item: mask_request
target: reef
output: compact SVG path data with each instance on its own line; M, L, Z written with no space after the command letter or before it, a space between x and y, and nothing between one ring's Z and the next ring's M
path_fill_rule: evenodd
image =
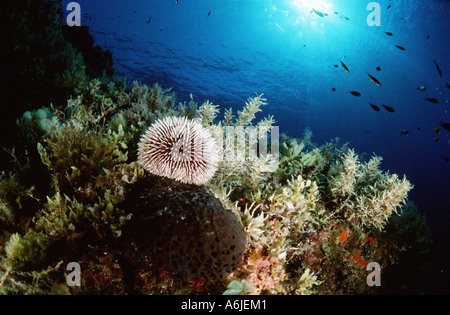
M0 222L3 229L1 240L0 291L5 294L223 294L359 294L376 293L376 288L366 285L368 263L377 262L384 271L397 264L404 254L421 246L424 255L431 238L424 216L405 205L412 184L405 178L380 170L381 157L374 156L367 160L335 139L321 146L313 144L311 130L306 129L302 139L281 136L278 168L271 173L266 167L275 163L273 154L256 159L222 159L213 178L205 185L186 184L148 174L137 161L137 142L148 126L157 119L176 114L184 117L188 111L217 137L222 126L234 127L236 135L243 131L238 127L255 126L270 129L276 122L271 115L256 122L256 115L267 102L262 94L249 98L241 111L234 115L231 109L226 110L223 120L218 120L219 106L206 101L200 107L192 98L189 103L176 103L174 93L156 84L151 88L135 82L129 88L120 80L105 81L94 79L87 84L83 93L59 107L53 105L25 113L17 122L21 139L30 152L10 150L11 167L2 173L0 184L1 211ZM83 268L81 286L67 287L65 266L70 262L78 262ZM144 106L153 114L138 118ZM242 146L251 146L252 137L247 137Z
M7 145L0 182L0 294L372 294L408 291L404 283L398 284L383 276L383 287L369 286L366 281L368 264L379 263L384 276L406 259L422 260L432 239L425 217L407 197L413 186L406 178L381 170L382 157L374 155L368 159L334 138L323 145L314 144L312 131L306 128L302 138L294 138L282 133L278 143L268 147L268 154L252 156L249 149L258 144L258 138L244 135L248 127L269 131L277 124L273 115L258 119L268 101L260 94L250 97L236 113L207 100L200 104L191 96L189 100L180 102L173 91L156 83L152 86L107 75L90 78L98 69L86 73L84 57L63 38L57 17L48 15L65 53L76 58L58 68L68 70L58 74L61 90L51 90L52 82L41 82L45 87L36 86L35 94L50 95L57 92L59 98L35 101L28 90L20 101L31 105L22 106L13 120L16 141ZM166 117L185 117L195 119L215 137L218 152L222 156L214 176L204 185L188 184L149 174L138 161L138 140L152 124ZM66 283L69 272L66 268L71 261L81 265L81 284L70 286ZM232 136L234 148L245 153L241 159L230 159L235 150L223 145L223 130L228 127ZM32 35L35 41L43 39L37 35Z

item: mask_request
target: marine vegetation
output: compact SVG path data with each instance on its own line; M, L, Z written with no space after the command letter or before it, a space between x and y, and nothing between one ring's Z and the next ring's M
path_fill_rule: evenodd
M268 102L262 93L249 97L240 108L224 108L207 100L198 104L191 93L189 100L179 101L172 90L157 83L150 86L136 81L131 83L108 74L91 77L95 71L85 71L86 56L79 52L62 37L59 20L54 15L55 7L35 7L47 14L43 22L55 37L49 48L61 47L58 72L48 64L45 51L31 59L25 46L53 40L44 34L34 34L25 27L19 37L32 39L18 48L28 57L24 63L33 64L19 85L26 93L13 120L15 145L6 142L0 178L0 294L375 294L403 288L413 284L389 282L389 275L404 261L423 258L432 238L424 216L407 197L414 185L406 178L381 169L382 157L374 155L368 159L337 139L318 145L312 142L313 132L306 127L303 138L294 138L284 134L267 146L267 153L257 149L265 141L257 133L276 134L276 121L272 115L259 118ZM139 144L145 132L155 124L168 121L179 121L193 123L200 132L189 140L194 143L208 133L208 150L217 154L211 173L200 181L181 182L170 178L170 173L150 174L145 164L152 161L140 159ZM383 287L367 286L367 266L372 262L378 263L383 273ZM66 283L69 262L77 262L81 268L81 285L70 286ZM57 97L50 99L32 98L37 94L50 95L54 86ZM30 91L26 88L36 80L45 85ZM158 148L163 145L162 137L155 137L151 145ZM47 78L54 73L55 82L38 81L41 75ZM21 19L15 5L9 19ZM27 0L27 11L34 4Z
M105 81L94 79L89 82L82 94L75 98L69 98L65 106L53 105L26 113L16 123L28 133L22 133L22 140L35 155L10 149L13 168L1 175L0 187L2 236L1 241L0 291L5 294L22 294L26 293L95 294L195 294L199 293L228 294L350 294L377 293L376 288L366 285L366 267L369 262L379 262L383 271L398 263L402 255L411 250L413 242L428 243L432 241L421 213L403 210L412 184L406 179L380 169L382 158L375 155L366 160L336 139L319 147L312 143L312 131L307 128L301 140L283 134L280 139L278 163L275 171L267 171L276 161L273 153L250 160L248 150L243 159L227 159L234 151L258 141L251 137L238 138L249 127L271 128L276 123L272 115L257 121L256 115L267 102L261 94L249 98L235 117L231 109L226 110L222 120L218 120L219 106L206 101L199 106L191 97L188 107L183 103L176 104L174 94L158 85L151 87L135 82L129 87L120 80ZM146 187L147 200L172 200L173 212L182 200L181 210L202 199L215 207L212 212L225 211L237 220L245 233L246 242L241 259L234 269L219 264L211 270L225 276L204 278L192 268L193 278L179 272L187 268L171 268L160 259L152 261L148 245L140 245L140 231L164 227L162 218L149 220L144 206L129 206L141 198L135 187ZM137 141L153 121L172 116L185 116L189 106L192 119L198 118L218 141L225 127L232 127L234 147L217 146L217 152L225 153L210 181L201 186L166 181L163 186L146 174L141 164L137 162ZM79 262L83 269L82 286L69 287L65 285L65 266L72 261ZM159 237L160 246L176 246L165 243L167 239L178 240L176 244L189 240L181 234L163 240ZM194 212L179 217L196 220L205 214ZM146 106L151 114L140 119L138 113ZM165 194L172 189L184 194L181 198ZM32 185L28 177L47 173ZM198 254L206 253L203 244ZM31 156L39 160L30 163Z

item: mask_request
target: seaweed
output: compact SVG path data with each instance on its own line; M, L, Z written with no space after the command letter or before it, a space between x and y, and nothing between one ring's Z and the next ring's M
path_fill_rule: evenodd
M135 81L129 87L125 79L103 77L89 80L64 106L50 104L25 111L17 121L19 140L26 149L8 148L12 168L0 175L0 226L4 229L1 236L0 293L65 294L124 294L128 293L177 294L213 293L218 294L364 294L376 292L365 283L368 262L378 262L385 271L404 259L406 253L425 254L431 238L425 218L406 201L413 186L407 179L380 169L382 158L375 155L367 160L336 139L319 146L312 142L313 132L306 127L303 138L293 138L283 134L277 143L268 146L267 154L254 150L261 140L256 136L256 131L270 132L276 123L273 116L255 119L267 102L261 93L249 98L235 116L231 108L224 111L223 120L219 120L220 106L207 100L199 106L191 94L187 102L178 102L175 93L156 84L151 87ZM161 193L153 187L159 181L145 175L143 169L136 160L137 143L143 132L149 125L166 116L197 118L215 137L218 151L222 156L215 176L202 189L203 199L213 198L225 215L232 211L244 228L247 242L241 263L233 273L220 281L209 283L203 279L184 279L164 266L158 269L155 258L140 249L136 244L146 243L146 238L131 240L123 234L135 227L137 210L129 205L134 200L144 200L142 195L136 196L133 190L143 184L149 200L159 200ZM81 287L63 288L65 276L61 266L71 260L89 266ZM181 192L190 197L197 188L168 183L165 192L169 195L160 202L174 199ZM157 231L146 215L144 202L138 223L141 231ZM198 196L182 202L190 207L198 201ZM194 212L188 218L198 221ZM279 156L273 149L280 146ZM173 214L166 209L168 218ZM46 177L36 176L45 173Z

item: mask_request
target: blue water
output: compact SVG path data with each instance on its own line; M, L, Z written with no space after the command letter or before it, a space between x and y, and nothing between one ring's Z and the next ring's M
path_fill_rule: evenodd
M181 102L188 101L190 92L199 103L207 99L226 108L241 109L246 99L262 92L269 102L262 115L274 114L281 131L291 136L301 136L306 126L315 134L313 139L318 145L337 137L360 153L376 154L384 157L382 168L410 179L415 186L410 196L426 214L437 238L449 236L450 218L450 163L444 160L443 155L450 156L450 133L442 128L439 135L433 132L441 121L450 122L450 90L444 86L450 79L450 2L441 0L405 1L377 1L381 8L381 25L370 27L367 22L369 1L344 0L190 0L144 0L123 1L87 0L79 1L82 11L82 25L88 25L97 45L112 52L116 74L151 85L157 81L164 87L172 87ZM367 72L377 78L383 86L379 87L370 81ZM424 97L435 97L441 103L435 104L425 101ZM382 104L394 107L394 114L384 110ZM439 76L434 60L439 64L444 77ZM379 113L373 110L368 103L376 104L380 109ZM415 88L426 85L428 90L422 93ZM360 91L361 97L351 96L350 91ZM340 60L349 67L349 74L342 68ZM319 16L312 8L329 15ZM409 135L402 135L401 130L409 130ZM405 50L398 49L395 45L403 46ZM394 36L389 36L384 32L392 32Z

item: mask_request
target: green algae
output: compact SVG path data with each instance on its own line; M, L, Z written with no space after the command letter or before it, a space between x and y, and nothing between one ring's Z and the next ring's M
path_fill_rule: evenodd
M29 82L21 82L20 87L28 93L23 98L30 106L22 106L16 123L19 146L7 148L11 168L0 174L0 293L5 294L121 294L134 293L149 294L209 293L220 294L224 292L244 294L251 290L253 294L360 294L377 293L365 283L368 262L378 262L384 271L399 263L403 256L410 253L416 259L425 254L431 238L425 219L406 199L413 186L408 180L380 169L382 158L377 155L365 160L353 150L335 140L318 146L312 142L312 130L306 129L302 139L281 135L278 168L273 172L267 171L276 160L272 154L253 160L247 151L242 160L223 158L215 176L206 186L209 192L218 198L224 207L236 214L246 231L247 245L240 267L225 281L206 286L200 281L184 281L166 270L152 270L152 261L140 256L135 246L124 241L122 231L133 216L133 211L125 207L131 185L139 183L145 173L136 160L137 143L144 130L158 119L168 116L186 116L191 119L198 119L219 139L223 139L223 127L231 127L233 143L237 150L252 146L258 142L250 136L240 143L237 139L253 127L269 130L277 123L271 115L257 121L256 117L268 103L261 93L248 98L240 110L224 109L222 121L218 119L222 107L207 100L199 105L191 94L188 101L179 102L173 91L156 83L152 86L108 76L90 78L81 54L64 41L64 52L58 55L58 72L49 65L44 55L25 58L27 64L34 63L26 77L31 81L44 77L51 80L38 81L47 86L28 90ZM20 43L24 52L27 45L56 38L54 45L62 40L58 17L47 15L47 23L55 28L48 34L33 34L27 29L17 37L32 39ZM78 261L85 269L82 287L66 287L64 267L71 261ZM56 102L32 102L36 94L53 94L47 91L54 91ZM138 260L134 270L124 258L126 252ZM234 152L218 146L223 156L228 157ZM16 13L11 19L22 19Z

